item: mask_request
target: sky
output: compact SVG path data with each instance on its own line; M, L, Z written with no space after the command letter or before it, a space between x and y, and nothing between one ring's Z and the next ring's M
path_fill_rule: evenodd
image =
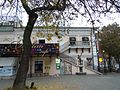
M112 14L108 14L105 16L101 16L103 17L99 18L101 23L96 22L95 25L96 27L100 27L100 28L104 26L106 26L110 24L115 23L115 22L120 25L120 14L114 14L116 13ZM75 19L76 20L71 21L71 25L69 26L74 27L92 27L92 25L90 24L91 23L86 21L89 20L81 16L77 16L79 17ZM24 13L23 15L24 17L22 19L23 21L23 25L26 26L27 22L27 18L28 18L27 14Z
M116 14L118 13L114 14L116 13L112 14L108 14L105 16L101 16L103 17L99 18L101 23L97 22L95 24L96 27L100 27L107 26L107 25L115 23L115 22L120 25L120 14ZM87 20L87 19L83 17L79 16L75 21L74 19L72 26L76 26L85 27L91 27L92 26L89 21L88 23Z
M102 18L100 18L101 23L96 22L95 25L97 27L108 26L106 25L111 24L115 22L119 24L120 24L120 15L118 14L114 14L116 13L112 14L107 14L106 16L102 16ZM73 21L70 22L73 23L69 26L74 27L91 27L93 26L89 23L91 22L87 22L87 19L79 15L77 19ZM28 17L26 13L22 13L22 18L23 24L25 27L27 23L27 19ZM1 0L0 1L1 3Z

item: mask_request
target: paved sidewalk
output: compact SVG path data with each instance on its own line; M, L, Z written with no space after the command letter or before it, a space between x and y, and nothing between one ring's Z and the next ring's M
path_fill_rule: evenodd
M40 77L28 78L27 81L27 85L30 85L31 82L34 82L36 87L40 87L42 88L38 88L38 90L45 90L41 87L47 88L50 87L49 89L44 89L46 90L53 90L52 87L56 87L56 86L60 88L62 89L60 90L120 90L120 74L108 74L104 75L65 75L58 77L52 77L54 76L50 77L51 76L45 77ZM14 79L10 80L12 79L9 80L7 79L5 80L0 80L0 90L3 90L8 87L12 86L13 80ZM57 90L59 89L54 89Z

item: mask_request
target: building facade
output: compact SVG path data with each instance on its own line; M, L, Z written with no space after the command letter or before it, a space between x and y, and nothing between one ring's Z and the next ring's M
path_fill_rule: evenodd
M97 27L93 29L92 27L69 27L71 28L66 27L62 27L60 30L63 35L63 39L61 43L60 41L60 54L63 60L63 61L68 62L69 60L69 62L73 61L74 62L69 64L74 67L73 71L70 73L74 73L73 74L77 72L78 73L80 72L93 73L87 69L88 65L91 69L97 69L98 61L96 47L95 36L94 31L98 29ZM68 68L69 67L64 65L64 68ZM69 71L71 70L67 70L67 72ZM66 73L66 71L63 72ZM71 58L73 59L70 59Z
M94 47L95 47L92 42L93 42L93 31L92 27L59 27L59 30L62 37L60 41L59 40L56 36L53 36L51 40L49 41L41 35L41 32L45 32L44 33L48 32L53 33L49 30L48 30L41 28L34 28L34 29L31 36L31 40L33 44L32 51L32 55L31 59L29 63L29 69L28 74L37 76L44 75L66 74L75 74L80 72L84 72L89 73L87 69L85 68L86 66L86 64L94 65L93 62L97 60L93 60L94 52ZM24 29L24 27L15 27L14 24L9 24L5 25L1 25L0 30L0 72L0 76L8 76L15 75L18 67L19 67L20 55L21 57L22 44Z

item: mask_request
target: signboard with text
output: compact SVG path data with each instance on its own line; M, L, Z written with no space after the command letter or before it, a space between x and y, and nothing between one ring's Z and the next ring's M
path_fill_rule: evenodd
M22 44L0 44L0 56L3 57L16 57L22 55L23 49ZM36 44L32 46L31 54L32 56L36 56L36 55L45 53L50 54L58 54L59 52L59 44Z
M57 58L56 61L56 70L60 70L60 59Z
M99 62L103 62L103 58L99 58Z

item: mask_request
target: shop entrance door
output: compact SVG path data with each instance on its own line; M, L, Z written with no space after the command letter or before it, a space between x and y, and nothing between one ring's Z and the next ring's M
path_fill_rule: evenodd
M43 73L43 61L35 61L35 73Z

